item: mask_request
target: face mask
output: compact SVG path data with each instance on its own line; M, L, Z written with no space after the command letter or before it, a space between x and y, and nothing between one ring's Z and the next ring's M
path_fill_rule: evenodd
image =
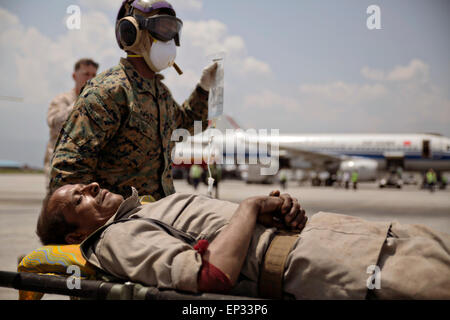
M176 57L176 45L173 39L171 41L165 42L154 40L154 41L149 51L148 59L145 59L150 68L155 72L159 72L173 65Z

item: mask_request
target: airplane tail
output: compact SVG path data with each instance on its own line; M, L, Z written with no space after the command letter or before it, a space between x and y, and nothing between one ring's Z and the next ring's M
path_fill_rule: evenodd
M215 120L215 128L221 130L219 131L225 132L227 128L228 129L242 129L242 128L231 116L224 114ZM212 120L209 120L208 124L208 128L212 126Z

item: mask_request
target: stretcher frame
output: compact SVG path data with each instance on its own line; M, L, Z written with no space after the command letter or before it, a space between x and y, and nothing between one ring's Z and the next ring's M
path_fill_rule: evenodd
M155 287L145 286L137 283L127 282L121 283L96 280L91 280L79 279L80 289L75 288L69 289L67 282L67 277L23 272L0 271L0 287L12 288L18 290L30 291L51 294L55 294L91 300L261 300L256 298L241 296L226 295L207 293L194 293L182 292L174 290L162 290Z

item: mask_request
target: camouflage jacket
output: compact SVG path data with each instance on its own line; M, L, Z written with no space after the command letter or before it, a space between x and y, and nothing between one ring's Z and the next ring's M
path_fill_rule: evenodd
M171 152L175 143L170 139L174 129L181 128L189 130L193 135L195 121L202 121L202 129L207 128L208 100L208 93L198 86L181 107L176 103L167 87L162 83L160 76L150 80L140 76L129 61L122 58L119 65L104 72L88 82L82 91L74 107L58 138L52 160L50 188L51 192L66 184L98 182L102 187L126 197L130 195L131 186L135 187L140 193L152 195L157 200L175 192L171 173L172 165Z

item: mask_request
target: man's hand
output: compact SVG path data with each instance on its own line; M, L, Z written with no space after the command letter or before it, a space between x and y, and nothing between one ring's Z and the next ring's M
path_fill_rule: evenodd
M209 91L211 87L214 83L216 76L218 66L218 62L215 62L205 68L204 69L199 83L200 87L206 91Z
M283 200L281 198L268 196L262 196L258 197L252 198L256 204L258 208L257 210L258 214L257 218L257 222L267 227L275 227L279 229L285 228L285 226L281 220L277 218L281 213L281 209L283 204Z
M301 231L304 227L308 219L305 213L305 211L301 206L296 198L292 198L289 194L280 194L280 190L275 190L270 193L269 197L276 197L282 200L282 203L279 215L274 218L278 219L283 223L284 227L292 230Z
M223 272L228 275L233 286L236 283L248 251L249 246L256 222L260 223L267 227L276 227L280 229L287 229L287 225L292 230L301 230L306 222L306 217L297 200L286 194L280 195L279 191L273 191L270 196L259 196L246 199L240 203L229 223L211 243L203 258L207 260ZM273 217L281 217L276 219Z

